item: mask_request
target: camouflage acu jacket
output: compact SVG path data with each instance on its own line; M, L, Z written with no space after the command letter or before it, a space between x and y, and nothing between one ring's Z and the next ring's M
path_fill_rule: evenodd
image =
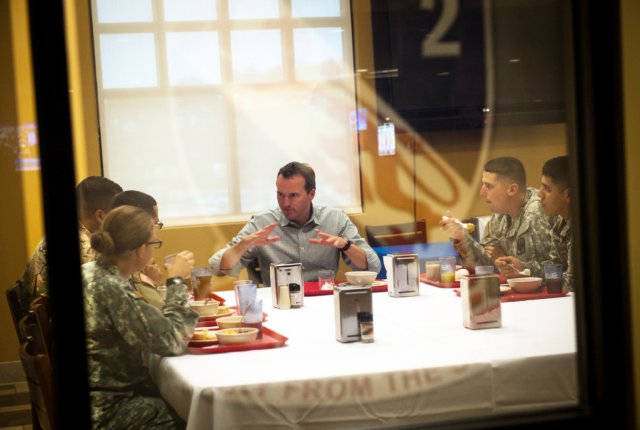
M550 222L555 222L556 217L545 217L535 188L528 188L523 202L517 215L513 217L507 214L493 214L486 225L483 237L479 244L465 231L465 238L455 245L464 263L473 266L495 264L484 252L484 246L493 246L502 248L506 255L514 256L523 262L525 267L530 269L532 276L543 276L543 262L549 259L551 245L549 236L551 227Z
M568 291L574 291L572 267L572 234L571 221L559 217L551 230L550 235L551 244L550 257L550 262L559 263L563 264L563 276L564 280L563 284L563 288Z
M40 294L48 294L49 290L48 286L47 251L47 246L46 239L43 237L36 247L24 271L22 279L24 291L21 295L21 302L25 301L28 303L30 299ZM96 254L90 244L90 238L91 234L83 225L79 223L79 241L81 257L81 264L96 260Z
M116 266L104 266L97 261L84 264L82 268L84 295L85 318L90 390L92 394L106 392L109 396L98 396L102 401L92 404L92 418L97 422L115 406L109 399L118 399L112 395L118 393L136 395L139 387L151 385L151 381L147 367L148 356L153 353L162 356L183 354L193 333L198 316L189 306L186 286L182 284L168 286L166 304L162 310L146 302L133 288L129 279L122 276Z

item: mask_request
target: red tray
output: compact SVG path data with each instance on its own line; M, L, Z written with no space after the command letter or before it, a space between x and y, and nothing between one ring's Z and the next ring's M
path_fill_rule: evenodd
M321 290L318 281L305 281L304 284L304 296L310 296L329 295L333 294L333 290ZM387 283L383 280L376 280L372 285L372 292L387 292L388 290ZM337 284L340 285L347 282L343 281Z
M460 282L456 281L455 282L447 283L439 282L427 279L427 274L420 274L419 277L420 281L427 284L441 288L460 288ZM506 283L506 280L503 275L499 274L500 283Z
M555 293L547 293L546 288L542 287L544 288L540 291L535 293L518 293L510 292L502 293L501 298L501 302L508 302L521 301L543 299L562 297L567 296L569 292ZM459 289L453 291L458 297L461 294Z
M285 345L288 339L288 338L264 326L262 328L262 338L248 344L238 345L220 345L216 343L204 346L191 346L194 344L190 343L187 348L187 352L191 354L209 354L230 352L263 349L281 347Z

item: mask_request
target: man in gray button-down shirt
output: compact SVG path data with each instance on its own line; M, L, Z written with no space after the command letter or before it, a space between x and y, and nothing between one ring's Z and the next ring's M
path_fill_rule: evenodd
M342 210L312 204L315 193L315 174L312 168L305 163L291 162L280 169L276 179L278 208L256 214L224 248L217 252L208 260L215 274L237 276L242 268L252 263L259 264L263 285L270 286L269 271L271 263L301 263L304 281L317 281L318 271L323 269L338 270L340 254L354 270L380 271L382 265L377 255L360 235L356 227Z

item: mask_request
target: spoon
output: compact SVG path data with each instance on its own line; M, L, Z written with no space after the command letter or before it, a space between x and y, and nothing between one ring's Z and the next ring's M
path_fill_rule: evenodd
M453 220L469 233L473 233L475 229L475 225L472 223L464 223L462 222L458 219L444 215L442 218L444 220Z
M509 266L517 272L520 276L524 276L528 277L532 275L531 274L530 269L526 268L522 271L519 271L513 264L509 264Z

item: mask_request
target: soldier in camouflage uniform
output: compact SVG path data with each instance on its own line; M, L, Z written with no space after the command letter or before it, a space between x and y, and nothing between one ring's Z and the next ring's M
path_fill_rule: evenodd
M550 255L543 263L555 263L563 265L563 290L568 291L573 291L572 252L571 211L570 200L569 165L567 156L559 156L548 160L542 167L541 187L538 193L544 213L548 216L558 216L550 231ZM519 261L513 258L508 261L518 267Z
M182 279L190 274L194 262L192 253L188 251L178 253L173 263L167 266L168 275L166 304L161 310L142 299L133 289L129 278L132 273L139 271L150 261L154 247L161 246L152 218L142 209L130 206L123 206L110 211L104 221L103 228L92 235L91 245L99 253L98 260L82 265L91 412L93 428L108 429L131 429L152 428L165 429L184 428L185 424L161 397L148 372L147 364L150 353L165 356L183 354L193 333L198 316L188 305L187 289Z
M111 207L111 202L116 194L122 192L122 188L116 183L106 178L98 176L90 176L81 181L76 188L76 195L79 212L79 240L81 256L81 264L95 260L95 253L90 244L90 237L92 232L98 229L104 217ZM46 255L47 251L46 238L42 238L36 247L23 273L23 289L20 293L21 304L23 308L28 309L30 301L39 294L48 294L48 275Z
M144 269L131 275L131 282L134 289L139 295L149 303L161 309L164 305L164 300L158 292L158 286L163 284L164 280L163 272L153 259L152 259ZM162 229L163 223L159 221L159 211L157 201L150 195L140 191L134 190L129 190L119 193L113 200L112 205L112 209L125 205L135 206L142 209L152 217L155 225L158 230Z
M443 218L440 223L442 229L453 239L454 245L464 264L469 266L494 265L498 267L503 275L508 278L518 276L518 270L530 269L532 276L542 276L543 272L542 262L547 259L550 251L549 234L550 226L548 218L543 213L536 189L526 187L526 177L523 165L518 159L511 157L501 157L488 161L484 168L480 193L487 203L492 215L485 228L484 234L479 244L454 218ZM501 257L514 256L519 260L520 267L509 264Z

